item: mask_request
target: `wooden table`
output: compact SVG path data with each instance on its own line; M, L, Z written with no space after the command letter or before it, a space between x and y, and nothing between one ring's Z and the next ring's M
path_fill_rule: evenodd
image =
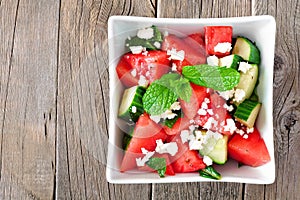
M300 83L299 65L300 29L300 1L296 0L279 1L273 0L215 0L211 1L189 0L79 0L0 0L0 109L0 187L0 199L157 199L286 199L291 200L300 199L300 144L300 99L299 95ZM109 87L108 77L107 21L110 15L128 15L158 17L189 17L194 18L260 15L269 14L276 18L277 32L275 60L273 113L275 143L276 179L275 183L270 185L256 185L232 183L189 183L167 184L124 185L108 184L105 177L105 167L107 147Z

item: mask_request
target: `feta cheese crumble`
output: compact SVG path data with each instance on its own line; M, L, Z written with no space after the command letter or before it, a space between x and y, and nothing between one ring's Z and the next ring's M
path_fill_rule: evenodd
M206 115L207 113L207 111L201 108L196 112L200 115Z
M182 143L184 143L188 141L189 135L189 131L187 130L182 130L180 134L181 139Z
M142 39L149 39L153 38L154 34L154 30L150 27L148 28L138 30L137 34L137 38L138 37Z
M167 50L167 55L171 56L167 59L172 60L170 59L174 60L178 60L182 61L184 60L185 52L182 50L178 51L174 48L170 49L172 50Z
M207 64L213 66L218 66L219 64L219 60L217 56L213 55L214 56L208 56L207 59Z
M140 46L130 46L129 48L133 55L134 54L139 54L143 51L144 47Z
M254 130L253 126L252 128L248 128L248 126L246 132L248 133L252 133Z
M226 100L228 100L233 97L235 92L234 89L226 91L218 92L220 96Z
M145 166L145 163L154 155L155 151L151 152L150 152L143 148L141 148L142 153L145 155L144 157L136 158L136 162L137 166L142 167L140 166Z
M218 43L214 48L214 50L215 52L224 53L228 52L232 49L231 44L232 43L226 42L222 43Z
M181 108L180 103L181 102L177 101L175 102L171 105L170 110L180 110Z
M161 44L157 41L156 41L152 44L158 49L162 48L161 47Z
M130 72L133 77L136 77L137 73L137 71L138 70L134 69Z
M227 105L226 103L222 106L230 112L234 110L234 107L231 105Z
M240 89L236 89L234 95L234 99L232 99L236 102L241 102L245 96L246 95L244 90Z
M172 71L177 71L177 65L174 63L172 63Z
M178 147L176 142L165 143L165 144L163 143L161 139L157 140L156 141L157 147L156 145L155 151L160 154L167 153L171 155L172 156L174 156L178 151Z
M213 163L212 159L208 156L204 155L203 160L203 162L207 165L205 166L209 166L213 164Z
M241 62L240 61L238 70L244 73L245 73L250 69L252 68L252 65L251 65L246 62Z
M237 128L233 119L226 119L226 125L224 127L224 131L229 131L230 133L234 133L234 130L235 132Z
M139 86L147 86L149 82L148 81L145 76L142 75L141 74L138 82Z
M131 109L132 113L136 113L137 109L136 106L132 106Z

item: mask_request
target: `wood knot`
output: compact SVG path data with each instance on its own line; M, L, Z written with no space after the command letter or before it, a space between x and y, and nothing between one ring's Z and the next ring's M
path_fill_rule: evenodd
M282 70L284 62L283 61L282 57L276 54L275 53L274 62L274 70L277 71L277 70L280 71Z
M284 115L283 122L284 126L287 131L290 131L293 126L295 126L295 125L299 119L298 118L293 112L289 112L285 117Z

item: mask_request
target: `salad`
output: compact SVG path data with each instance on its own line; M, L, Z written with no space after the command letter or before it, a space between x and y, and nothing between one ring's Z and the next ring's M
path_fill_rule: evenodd
M135 169L157 172L160 177L181 173L198 172L200 176L215 179L221 179L221 174L214 169L214 165L225 165L229 158L236 160L241 165L248 165L254 167L260 166L270 161L270 155L263 139L255 126L255 122L261 108L261 104L255 90L258 83L260 52L256 45L248 38L241 36L233 38L233 30L231 26L204 26L204 33L193 33L184 37L180 37L166 32L162 33L156 25L138 30L136 36L129 36L124 42L128 52L121 56L116 68L117 75L124 88L118 111L118 117L127 122L129 131L124 134L123 142L124 156L120 168L121 173Z

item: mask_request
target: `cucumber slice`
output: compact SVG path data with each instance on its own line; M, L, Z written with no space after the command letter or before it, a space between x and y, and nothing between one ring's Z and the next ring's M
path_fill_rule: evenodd
M144 112L142 100L142 98L146 90L144 87L140 86L133 86L133 87L126 89L125 90L123 94L123 95L119 109L118 116L126 121L131 122L136 122L141 114Z
M254 43L253 43L248 39L244 37L238 37L234 46L232 53L240 56L245 60L251 63L258 64L260 63L260 52L259 50Z
M253 127L261 107L261 103L253 101L247 99L238 106L235 113L234 112L234 116L236 120L250 128L252 128Z
M199 153L203 156L205 155L211 158L213 161L214 162L218 164L224 164L227 160L227 148L228 136L226 135L224 135L220 137L210 137L208 138L206 143L204 144L202 149L199 150ZM220 133L216 133L214 134L218 134L222 135Z
M124 150L127 150L127 148L131 140L133 135L134 127L131 127L128 133L124 133L122 146Z
M246 73L241 72L240 75L240 80L237 86L236 85L236 89L240 89L244 90L245 94L245 96L238 102L242 102L246 99L250 98L253 92L257 82L258 76L259 71L258 66L257 64L251 64L250 63L251 67Z
M225 164L225 163L227 160L227 149L228 137L227 135L223 135L223 138L218 139L213 149L207 156L209 156L215 163L220 164Z
M237 69L239 62L243 60L243 58L242 57L238 55L232 54L233 55L226 56L222 58L219 59L219 66L227 66L225 67L230 68Z

